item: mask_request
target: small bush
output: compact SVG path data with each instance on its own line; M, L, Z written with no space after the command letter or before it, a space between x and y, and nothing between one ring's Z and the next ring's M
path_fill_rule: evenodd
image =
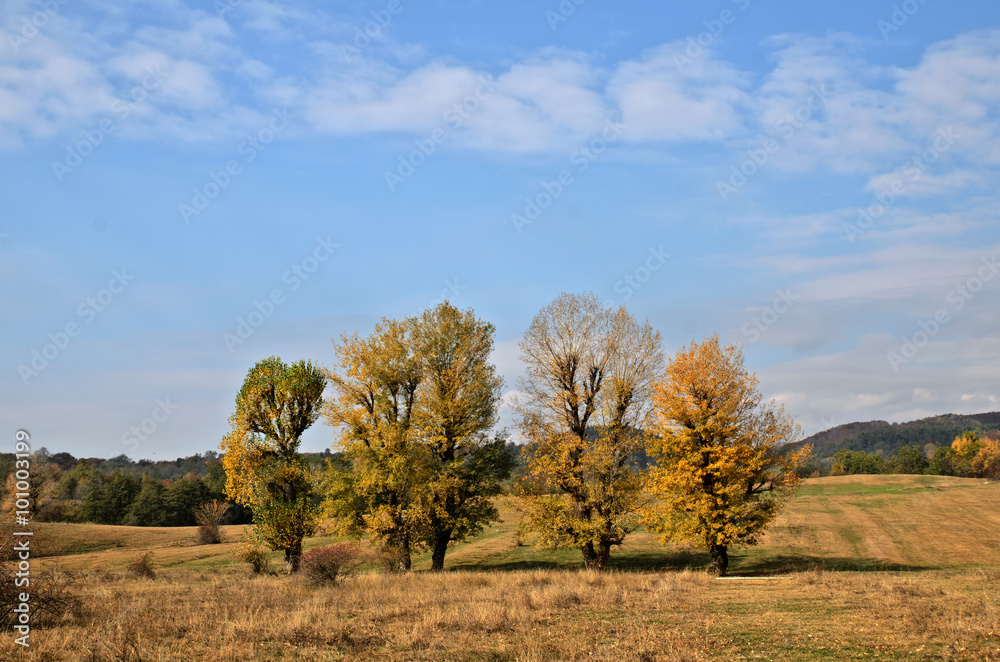
M371 555L371 561L380 566L385 573L390 574L395 574L405 571L404 565L405 555L402 551L392 547L383 547Z
M200 505L194 509L194 514L198 527L198 544L217 544L222 542L222 538L220 526L229 508L229 504L214 499Z
M355 572L363 561L363 556L357 545L349 543L337 543L332 545L315 548L303 554L300 563L300 569L308 582L315 585L336 584Z
M7 630L18 624L18 614L14 611L21 603L19 594L26 592L30 594L31 626L35 627L54 624L67 615L80 616L83 610L82 600L76 595L76 582L71 575L56 568L48 568L39 572L33 571L30 577L30 588L17 586L16 563L20 560L15 549L16 540L9 529L5 528L0 531L0 629ZM38 555L39 551L35 545L31 543L31 552Z
M152 564L152 552L147 552L135 558L127 567L128 571L138 577L142 577L151 579L155 578L156 574Z
M239 560L250 564L253 570L254 574L265 574L270 572L269 556L268 552L261 542L252 528L246 528L243 533L241 542L237 547L233 555Z

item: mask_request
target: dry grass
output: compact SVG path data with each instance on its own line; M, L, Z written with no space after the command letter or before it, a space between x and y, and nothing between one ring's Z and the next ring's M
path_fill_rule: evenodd
M169 579L135 580L119 575L92 575L83 580L91 612L77 622L37 633L31 650L21 655L9 640L0 644L0 658L34 660L352 660L356 659L425 660L709 660L708 618L702 601L710 580L700 573L594 575L582 572L527 572L388 575L366 574L331 589L313 589L297 578L272 576L254 578L237 573L202 574L179 572Z
M616 555L619 570L602 576L578 571L579 553L538 551L515 543L516 502L501 500L504 521L448 552L447 567L466 571L401 575L361 574L337 586L317 589L294 577L253 575L231 556L240 530L227 527L226 544L197 547L194 529L142 529L77 525L40 525L50 550L78 553L35 561L42 570L56 561L74 572L84 608L33 634L31 650L22 651L8 634L0 638L0 660L169 662L183 660L229 661L312 660L644 660L1000 660L1000 484L933 477L875 476L809 480L759 548L736 551L732 571L754 576L716 580L684 568L704 561L679 549L661 549L648 534L636 534ZM156 579L134 578L125 571L128 562L149 549L155 552ZM331 537L307 540L306 549L333 542ZM429 560L418 556L415 568L427 568Z
M795 660L862 659L926 660L931 659L1000 660L1000 572L865 573L808 571L780 577L714 580L699 572L593 574L579 571L472 572L399 575L363 574L338 587L315 589L296 578L277 576L252 577L244 573L175 571L152 580L97 572L80 577L87 607L84 613L55 627L34 631L31 649L21 652L9 636L0 641L0 660L187 661L231 662L277 660L497 660L524 661L591 660L678 661L768 659Z

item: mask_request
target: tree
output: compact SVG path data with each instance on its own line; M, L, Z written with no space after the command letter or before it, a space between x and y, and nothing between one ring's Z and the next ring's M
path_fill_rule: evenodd
M995 480L1000 480L1000 437L994 432L985 434L981 439L981 445L978 452L973 458L971 465L972 470L975 476Z
M536 315L520 343L520 358L526 365L526 376L518 383L523 396L517 401L521 430L529 441L526 480L530 487L525 495L524 529L538 533L538 545L551 548L569 547L581 550L586 568L604 570L612 547L620 545L638 523L637 511L642 502L641 478L632 461L645 448L645 429L650 411L650 391L663 362L659 335L647 322L640 324L623 307L616 310L605 306L594 294L562 294ZM537 492L556 491L555 495Z
M41 521L57 521L62 515L62 508L57 496L61 472L58 465L50 461L48 453L43 447L31 455L28 464L28 468L22 475L22 479L17 477L17 470L25 468L23 463L12 462L10 472L6 476L1 509L12 517L18 511L28 510L30 519ZM17 506L19 499L23 507L24 499L29 503L27 508Z
M660 534L660 542L687 541L698 543L709 551L711 561L709 571L724 576L728 566L728 548L735 544L754 545L765 527L773 520L782 504L800 481L794 471L808 459L810 446L789 454L784 446L800 437L799 427L782 407L763 403L756 377L744 370L742 350L732 346L722 349L717 334L701 343L693 342L669 360L664 378L656 385L654 399L657 422L656 433L649 447L658 464L649 474L648 487L661 501L645 510L648 529Z
M298 451L301 434L317 420L322 404L325 381L321 372L309 362L301 361L287 365L275 356L258 363L250 370L236 399L236 410L230 419L232 430L224 439L221 446L226 477L226 492L229 498L254 510L254 524L272 549L284 551L286 571L293 572L298 570L303 538L314 533L318 522L318 509L314 495L314 482Z
M327 512L339 523L341 532L370 538L375 545L397 557L400 570L410 570L412 548L418 544L424 523L415 505L418 483L428 475L427 457L418 443L413 425L418 387L422 379L420 362L415 353L413 324L384 319L367 338L344 335L335 347L337 369L325 371L334 395L324 405L324 415L330 425L338 430L340 446L344 452L343 463L328 461L325 482Z
M503 382L489 358L493 348L494 325L477 320L471 310L462 313L445 301L415 320L414 342L423 380L417 392L415 415L420 444L427 450L429 477L419 486L417 504L426 517L424 540L432 548L432 570L442 571L447 547L452 541L460 541L480 532L486 523L499 520L499 513L490 498L500 493L500 482L509 476L511 467L503 435L490 440L487 433L497 422Z
M955 475L955 454L953 449L949 446L941 446L936 449L933 456L930 461L928 469L929 473L936 475Z
M167 486L163 493L164 505L166 512L167 526L192 526L196 524L194 513L195 508L211 498L210 491L200 477L193 473L188 473L180 479L172 482Z
M131 474L115 472L107 484L106 489L108 504L114 524L123 524L128 515L129 511L141 488L140 480Z
M881 455L881 450L876 453L870 453L846 449L841 449L834 455L834 462L830 474L835 475L874 474L884 474L890 471L887 461Z
M899 474L921 474L929 465L924 452L917 445L912 446L903 446L897 449L896 455L889 463L892 472Z
M488 359L493 347L494 327L445 302L419 316L400 321L384 319L368 338L344 337L336 347L338 366L326 374L335 394L324 408L328 422L338 429L343 461L329 460L326 475L329 511L349 534L368 536L404 569L409 569L412 550L426 546L432 548L432 570L442 570L448 545L478 533L486 523L498 520L499 514L489 498L500 492L500 482L510 474L510 464L503 435L492 439L487 434L497 420L503 382Z
M167 510L164 485L161 481L149 476L144 476L141 481L140 490L130 509L127 519L128 524L135 526L166 526L169 521L169 514Z

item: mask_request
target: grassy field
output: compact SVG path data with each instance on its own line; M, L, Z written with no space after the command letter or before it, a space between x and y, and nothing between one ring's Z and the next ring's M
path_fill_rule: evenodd
M0 643L0 659L49 660L625 660L702 660L961 659L1000 660L1000 484L967 479L914 476L850 476L808 480L759 547L734 551L730 572L738 577L711 579L702 572L707 557L694 550L659 546L651 535L639 531L614 555L613 571L603 576L581 571L579 552L538 550L516 543L516 501L502 501L503 520L474 540L449 549L445 574L426 573L430 558L418 556L412 575L362 574L335 588L312 588L289 576L253 577L231 557L241 527L227 527L225 544L196 547L193 529L151 529L44 523L36 526L48 555L37 561L37 569L57 566L71 571L85 600L84 611L51 627L33 632L31 650L19 650L8 633ZM157 578L135 580L124 567L142 551L152 551ZM321 537L308 540L307 548L331 541Z

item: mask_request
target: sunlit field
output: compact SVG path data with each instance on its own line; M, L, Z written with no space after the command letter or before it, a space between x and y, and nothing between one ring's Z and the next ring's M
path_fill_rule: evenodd
M659 546L651 535L639 531L613 557L612 570L605 574L583 572L578 552L537 550L516 540L517 500L502 500L503 520L478 538L449 550L445 573L429 574L427 556L417 557L413 574L392 576L367 568L338 586L313 588L296 576L254 576L231 556L241 527L227 527L223 545L195 546L193 529L161 529L61 524L37 525L50 555L35 562L38 569L64 568L83 600L81 609L49 627L33 629L30 649L22 650L6 634L0 649L3 659L48 660L657 660L1000 659L1000 484L967 479L914 476L850 476L807 480L759 547L734 552L729 578L713 579L702 572L708 557L693 550ZM127 572L126 565L144 551L152 551L155 579L140 579ZM334 539L319 537L307 541L308 549Z

